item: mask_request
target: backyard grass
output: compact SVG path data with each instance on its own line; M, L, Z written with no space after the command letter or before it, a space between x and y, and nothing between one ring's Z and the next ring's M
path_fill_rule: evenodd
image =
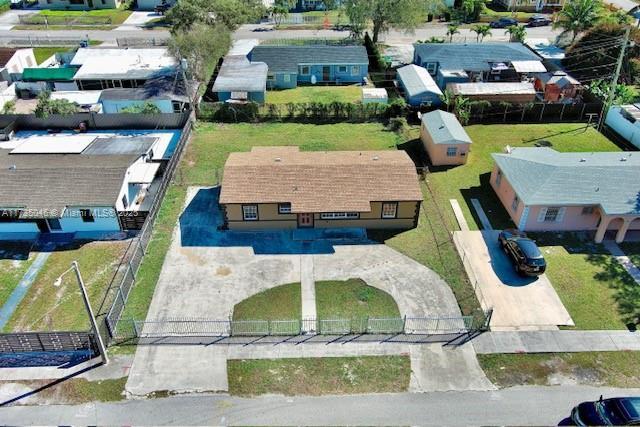
M0 248L0 308L6 301L33 262L37 254L30 252L31 243L15 242L3 242Z
M50 47L39 47L33 48L35 58L38 65L42 63L50 57L56 53L61 52L65 52L71 49L70 47L54 47L48 46Z
M409 385L411 369L409 356L374 356L370 357L310 358L263 360L228 360L227 367L229 393L233 395L248 396L267 394L302 395L381 393L394 393L407 391Z
M640 363L640 352L586 352L584 353L517 354L477 355L480 364L490 380L499 387L506 387L526 385L537 385L580 384L592 386L629 387L640 387L640 372L637 368Z
M248 320L294 320L302 318L301 309L301 288L300 283L291 283L269 289L254 295L242 301L234 306L233 313L233 321Z
M266 104L272 104L303 103L329 103L333 102L350 103L356 103L361 101L362 97L362 86L351 85L353 86L301 86L293 89L277 90L271 90L266 93Z
M78 242L67 248L60 248L49 257L24 298L5 327L6 331L88 330L89 322L81 298L75 275L71 272L65 274L61 280L57 279L69 269L72 261L78 261L90 300L94 308L99 307L112 280L128 243L127 241L109 242L102 241L88 243Z
M321 281L315 283L316 301L316 308L318 319L342 319L377 318L399 318L400 314L398 307L393 297L384 291L370 286L360 279L350 279L346 281Z

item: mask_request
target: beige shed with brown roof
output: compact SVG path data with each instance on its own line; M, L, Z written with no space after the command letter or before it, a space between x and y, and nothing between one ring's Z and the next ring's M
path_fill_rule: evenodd
M422 196L414 163L404 151L353 151L301 152L297 146L282 147L254 147L251 152L230 154L225 165L220 198L220 204L225 214L225 226L232 229L360 227L371 228L410 228L416 226Z

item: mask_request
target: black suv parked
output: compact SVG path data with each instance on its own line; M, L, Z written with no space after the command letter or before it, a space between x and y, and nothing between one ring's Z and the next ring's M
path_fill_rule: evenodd
M546 262L542 254L534 241L526 237L526 234L517 230L503 230L499 235L499 243L501 247L509 257L514 265L516 272L521 275L526 276L537 276L543 274L546 268Z
M604 399L601 395L599 400L594 402L582 402L571 411L571 419L575 425L582 426L611 426L634 425L640 425L640 397L634 397L614 398Z
M506 28L512 26L516 26L518 25L518 21L516 19L503 17L495 21L490 22L490 24L489 24L491 28Z

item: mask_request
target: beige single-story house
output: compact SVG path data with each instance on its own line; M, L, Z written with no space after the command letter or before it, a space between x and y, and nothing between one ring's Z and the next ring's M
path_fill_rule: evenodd
M595 231L595 241L600 243L608 232L614 232L616 242L623 242L628 230L640 230L640 154L632 152L560 153L547 147L508 148L506 153L493 154L495 165L490 178L490 183L501 202L518 228L523 231Z
M472 141L454 114L440 110L436 110L422 115L420 136L426 150L433 165L437 166L444 165L460 165L466 163Z
M359 227L375 229L408 229L417 226L422 196L415 164L404 151L356 151L300 152L297 146L280 147L253 147L251 152L231 153L225 164L219 202L224 216L224 228L237 230Z

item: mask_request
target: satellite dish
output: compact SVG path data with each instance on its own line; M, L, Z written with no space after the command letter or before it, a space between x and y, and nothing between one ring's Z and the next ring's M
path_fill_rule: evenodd
M317 79L315 75L312 75L311 78L311 82L314 86L317 82Z

